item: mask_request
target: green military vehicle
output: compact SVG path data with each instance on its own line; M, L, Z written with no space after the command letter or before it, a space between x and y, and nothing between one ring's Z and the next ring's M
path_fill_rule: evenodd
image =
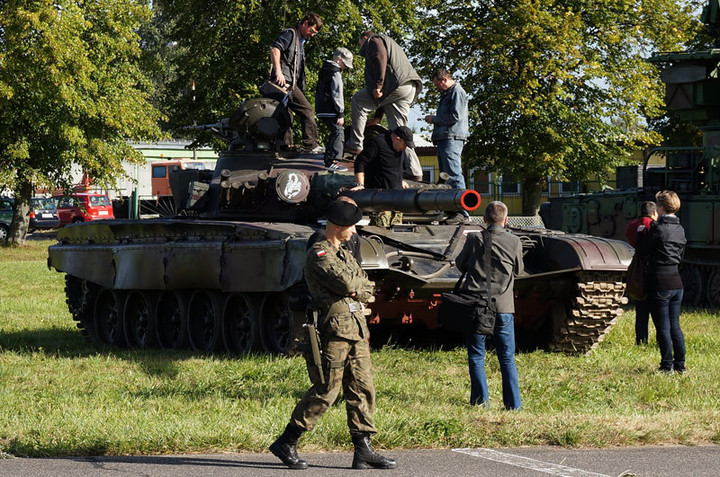
M680 271L685 289L683 303L690 305L707 305L714 308L720 307L720 80L718 73L720 66L720 48L711 50L656 54L649 61L665 66L660 77L666 84L666 101L668 110L676 112L682 120L693 122L701 127L703 138L703 147L659 147L648 152L639 174L625 174L638 168L623 168L618 170L618 189L590 194L553 198L540 209L546 228L623 240L627 223L638 217L641 202L654 200L655 193L660 190L674 190L683 202L678 215L686 233L688 241ZM708 3L703 13L703 20L717 39L720 5L716 0ZM649 159L659 157L665 163L661 166L648 166Z
M178 216L143 220L112 220L68 225L58 232L58 243L49 248L49 265L66 275L67 307L83 332L96 343L136 347L178 348L186 345L203 352L219 350L240 353L256 350L279 354L289 350L304 318L307 300L302 271L308 238L323 227L322 218L329 203L341 194L350 195L365 212L394 209L405 212L404 223L388 228L358 225L361 264L376 284L376 298L369 317L370 329L393 328L397 334L437 331L437 310L441 293L450 290L460 276L453 262L469 234L481 231L481 223L444 225L442 211L480 208L480 196L474 191L449 189L446 185L415 183L408 189L397 191L366 190L347 192L355 183L353 172L326 171L321 155L280 151L275 140L288 118L278 102L263 98L246 101L230 119L206 127L228 141L228 150L220 155L215 171L179 170L170 179ZM527 349L541 348L571 352L585 352L595 347L622 311L625 272L633 251L623 242L531 228L511 228L523 241L526 273L515 282L517 343Z

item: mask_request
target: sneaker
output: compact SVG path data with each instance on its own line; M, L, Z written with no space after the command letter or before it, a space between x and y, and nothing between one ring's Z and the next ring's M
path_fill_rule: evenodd
M661 374L665 374L669 375L673 374L673 370L672 368L668 368L660 367L659 369L658 367L657 373Z
M336 161L333 161L330 165L326 165L326 170L331 171L337 172L341 172L348 171L348 168L345 167L341 165Z
M312 154L322 154L325 152L325 148L322 146L318 145L313 148L311 148L307 147L303 148L305 153Z

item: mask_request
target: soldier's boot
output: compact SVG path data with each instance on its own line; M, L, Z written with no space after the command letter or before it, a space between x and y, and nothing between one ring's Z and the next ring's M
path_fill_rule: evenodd
M283 434L278 437L277 440L270 445L269 450L287 466L291 469L300 470L308 468L308 463L298 457L296 449L297 442L304 431L288 423Z
M390 459L383 456L375 451L370 444L370 437L369 433L352 434L353 443L355 448L352 469L367 469L371 468L382 469L393 469L397 467L397 463L394 459Z

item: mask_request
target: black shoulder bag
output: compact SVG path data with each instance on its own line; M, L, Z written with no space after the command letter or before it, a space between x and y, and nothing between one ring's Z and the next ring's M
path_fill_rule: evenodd
M456 283L452 291L441 294L442 301L438 308L438 321L441 326L448 329L465 333L474 333L492 335L494 330L496 314L491 308L488 301L474 293L460 292L460 286L466 275L465 271ZM487 296L490 297L490 279L491 233L483 232L485 248L485 268L487 291Z

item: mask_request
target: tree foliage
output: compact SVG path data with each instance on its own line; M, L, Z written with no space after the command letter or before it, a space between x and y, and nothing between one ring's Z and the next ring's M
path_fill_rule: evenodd
M415 0L395 4L384 0L316 0L307 2L280 0L212 0L205 2L186 0L159 0L153 4L157 12L156 23L167 29L167 41L154 41L154 52L159 58L169 58L167 83L160 101L171 120L170 126L175 129L194 123L213 123L229 115L245 100L259 95L257 87L269 76L269 48L276 36L285 28L293 26L308 12L312 11L319 14L324 22L319 34L305 44L308 83L306 95L313 102L317 74L324 59L329 59L333 50L342 45L356 54L355 69L346 76L346 98L349 112L349 97L362 83L362 58L357 55L357 38L360 32L369 28L388 34L401 41L421 26L415 13L416 8L422 8L429 0Z
M646 127L645 118L660 115L664 96L657 68L643 60L654 50L670 51L681 49L684 42L693 37L699 26L693 4L679 0L610 0L599 2L588 0L445 0L426 12L422 23L427 26L420 34L414 52L427 76L433 67L444 66L456 75L471 97L471 137L465 157L471 165L497 170L524 180L524 215L537 212L543 179L547 177L582 180L594 175L602 180L640 144L658 143L660 137Z
M160 138L159 112L149 101L153 86L140 67L141 51L137 32L140 25L150 19L151 12L147 6L132 0L97 0L93 2L62 0L25 1L7 0L0 4L0 174L15 191L17 208L11 231L12 241L23 242L27 228L30 196L35 185L69 187L73 167L81 167L99 184L111 188L123 170L121 160L142 161L142 156L127 143L126 139L143 140Z

